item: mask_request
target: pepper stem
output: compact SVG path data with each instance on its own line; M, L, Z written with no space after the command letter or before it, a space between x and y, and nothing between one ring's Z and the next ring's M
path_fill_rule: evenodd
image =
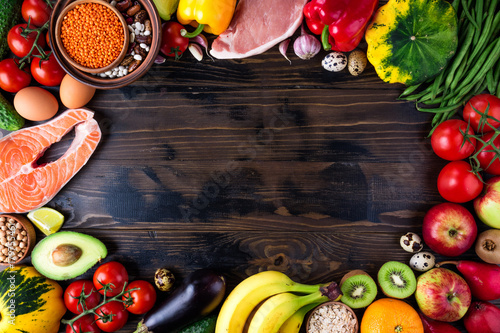
M181 32L181 36L188 38L192 38L197 36L198 35L202 32L205 25L203 24L199 24L197 28L192 32L189 32L185 29L181 29L180 34Z
M325 25L322 32L321 36L321 40L324 50L327 51L331 49L331 45L329 42L329 26L327 25Z

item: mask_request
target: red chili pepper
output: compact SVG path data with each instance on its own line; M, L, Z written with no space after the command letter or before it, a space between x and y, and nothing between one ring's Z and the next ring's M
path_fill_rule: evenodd
M347 52L353 50L359 43L364 35L364 31L370 18L378 5L378 0L312 0L306 4L303 10L307 25L311 32L318 35L322 35L322 42L325 50L333 49L334 51Z

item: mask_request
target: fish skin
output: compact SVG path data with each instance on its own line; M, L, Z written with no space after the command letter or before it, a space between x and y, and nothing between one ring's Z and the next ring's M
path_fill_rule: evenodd
M95 150L102 136L98 123L93 117L94 113L87 109L69 109L51 120L40 125L21 129L11 133L0 140L0 212L7 213L25 213L41 207L50 201L64 186L88 161ZM68 150L57 160L43 165L37 165L37 161L50 146L59 141L74 128L75 136Z

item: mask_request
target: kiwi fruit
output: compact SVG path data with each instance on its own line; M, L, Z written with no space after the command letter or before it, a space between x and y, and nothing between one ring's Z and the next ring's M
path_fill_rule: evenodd
M382 265L378 273L378 282L382 291L386 296L401 299L407 298L415 292L417 284L415 274L409 266L403 263L395 261L389 261Z
M482 232L478 235L475 246L475 251L479 258L485 262L493 264L500 264L500 229L490 229Z
M356 270L348 273L341 279L340 287L343 295L340 300L341 302L354 309L364 308L371 304L376 297L378 292L376 283L372 277L362 270Z

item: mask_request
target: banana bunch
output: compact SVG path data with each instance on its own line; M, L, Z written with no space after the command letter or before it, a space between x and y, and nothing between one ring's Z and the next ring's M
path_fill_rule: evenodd
M241 333L245 332L252 333L291 333L298 332L307 312L317 305L330 300L338 300L341 296L340 288L336 283L311 285L296 283L283 273L275 271L264 271L248 277L235 287L223 304L217 319L215 333Z

